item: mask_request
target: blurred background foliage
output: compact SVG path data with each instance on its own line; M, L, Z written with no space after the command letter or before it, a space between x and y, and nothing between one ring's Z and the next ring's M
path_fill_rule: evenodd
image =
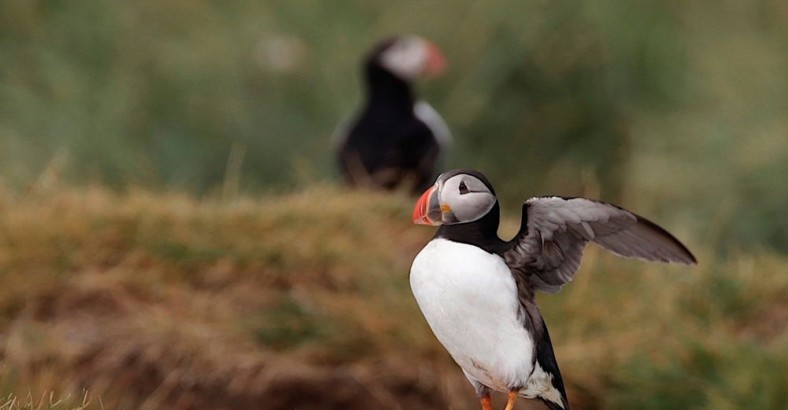
M530 195L555 194L599 197L635 209L671 229L695 251L701 264L693 269L627 262L589 249L581 275L559 295L540 298L575 408L782 408L788 399L785 254L788 246L788 3L782 0L658 1L392 1L6 0L0 1L0 275L0 398L0 409L23 408L9 392L72 394L61 408L80 408L85 390L111 408L248 408L251 402L274 408L345 408L365 402L370 408L478 408L469 386L419 317L404 276L412 259L433 232L408 226L412 198L338 189L331 136L338 123L353 113L361 100L360 58L375 41L395 33L419 33L438 44L451 64L446 76L416 85L420 95L441 113L456 137L446 167L476 167L491 177L506 209L503 232L516 231L520 202Z
M431 2L347 1L343 2L251 0L224 2L201 0L141 1L41 0L4 0L0 5L0 167L5 183L22 188L53 174L75 183L98 181L118 188L129 184L207 192L223 189L263 192L336 179L330 138L335 125L353 112L360 99L359 60L376 40L394 33L417 33L431 39L444 50L451 65L447 76L418 86L420 94L443 115L457 138L446 167L475 167L489 174L509 209L515 209L526 196L540 194L591 195L618 202L681 228L717 249L771 247L788 252L788 75L788 3L778 0L698 2L686 1L475 1Z

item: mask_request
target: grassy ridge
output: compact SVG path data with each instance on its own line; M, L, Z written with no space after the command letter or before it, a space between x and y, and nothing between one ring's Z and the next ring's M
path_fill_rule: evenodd
M140 190L115 193L99 188L54 188L23 194L3 192L0 201L0 267L4 285L0 289L0 361L0 395L35 396L49 392L81 399L86 389L93 399L88 406L111 408L345 408L477 408L470 388L430 333L409 292L407 274L412 258L429 238L432 230L409 225L411 199L402 196L349 192L330 187L313 187L300 192L224 201ZM700 266L691 270L622 260L592 249L576 281L557 295L540 299L575 408L641 408L776 409L788 399L788 349L785 258L767 254L741 254L718 261L699 248Z

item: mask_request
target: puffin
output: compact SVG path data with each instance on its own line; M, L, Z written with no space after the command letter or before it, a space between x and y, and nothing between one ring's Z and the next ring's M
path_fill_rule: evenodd
M507 241L498 236L500 206L492 185L482 173L468 169L456 169L443 173L417 200L412 217L414 223L439 227L435 235L417 255L412 264L409 280L413 295L431 330L462 370L478 396L483 410L492 410L491 395L492 391L508 393L505 410L513 410L518 397L541 400L551 410L569 410L570 406L546 325L535 302L536 292L555 293L572 280L580 265L584 250L591 241L620 256L652 261L694 265L698 262L688 248L666 230L643 217L610 203L578 197L540 196L524 201L520 230L512 239Z
M433 77L443 73L446 64L444 56L435 44L421 37L413 35L400 35L382 41L375 45L365 58L363 64L363 75L366 94L363 106L354 119L341 124L335 131L333 139L337 147L336 153L342 177L347 185L391 190L402 189L418 194L432 183L436 174L436 168L452 139L449 129L437 111L425 102L416 99L412 83L417 77Z

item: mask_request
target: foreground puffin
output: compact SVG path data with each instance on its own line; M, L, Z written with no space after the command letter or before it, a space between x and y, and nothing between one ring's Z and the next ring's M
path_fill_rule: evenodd
M481 409L491 410L491 391L508 392L507 410L513 409L518 396L539 399L552 410L570 408L546 325L534 301L535 291L556 292L572 279L579 266L585 246L592 241L620 256L639 258L643 260L695 264L697 260L686 247L663 228L625 209L606 203L583 198L539 197L528 199L523 205L520 231L511 241L498 238L500 208L494 191L486 176L474 170L452 170L440 175L434 185L417 200L413 215L413 223L440 226L434 237L415 258L410 273L410 284L416 300L434 334L461 368L481 399Z
M338 146L337 154L341 172L346 183L352 186L361 186L394 189L404 185L415 194L427 187L434 178L436 165L451 139L447 126L438 114L427 103L416 101L410 82L420 76L434 76L440 74L445 66L444 56L434 44L420 37L406 35L388 39L376 45L364 60L364 77L366 92L366 100L358 116L350 123L339 127L334 138Z

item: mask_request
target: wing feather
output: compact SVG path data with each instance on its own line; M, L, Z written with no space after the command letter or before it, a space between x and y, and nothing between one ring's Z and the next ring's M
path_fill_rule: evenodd
M512 241L512 246L503 255L511 270L518 275L525 275L527 281L534 289L549 292L555 292L572 279L579 268L585 246L592 241L620 256L653 261L695 264L696 260L689 250L671 234L654 223L629 211L611 204L582 198L538 197L527 200L524 205L520 232Z
M452 135L446 123L434 108L424 101L419 101L414 106L414 115L424 123L428 127L435 137L440 147L441 151L445 151L452 143Z

